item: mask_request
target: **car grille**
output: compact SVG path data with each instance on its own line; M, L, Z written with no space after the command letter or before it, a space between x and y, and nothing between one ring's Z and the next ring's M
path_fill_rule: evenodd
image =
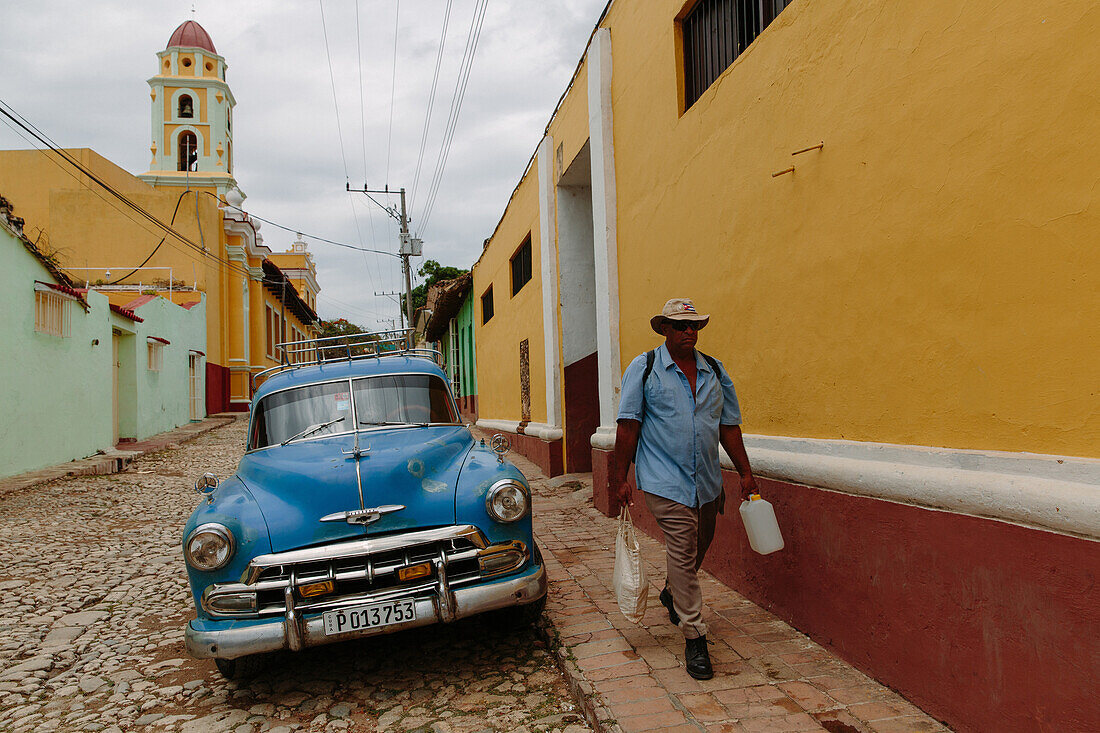
M345 600L350 596L412 590L435 578L434 561L441 560L445 566L449 585L456 586L480 577L476 545L467 538L452 538L406 548L386 550L372 554L317 561L310 561L268 567L261 571L257 580L257 605L261 612L282 612L285 607L284 594L287 584L297 589L305 585L331 580L335 586L335 591L313 599L303 597L296 606L303 611ZM434 564L431 575L406 582L399 580L397 571L426 562Z
M297 612L321 611L353 603L382 601L428 595L518 570L530 557L527 545L515 540L491 545L482 532L472 525L459 525L348 540L313 547L258 556L252 559L239 582L211 584L203 593L202 606L211 616L239 618L285 614L290 600ZM425 573L402 581L399 571L426 563Z

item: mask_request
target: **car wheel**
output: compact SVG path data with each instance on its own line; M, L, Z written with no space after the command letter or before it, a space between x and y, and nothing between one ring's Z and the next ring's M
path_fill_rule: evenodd
M504 610L504 625L513 630L519 630L528 628L537 624L544 612L548 596L545 595L538 600L532 603L510 608Z
M218 658L214 660L218 670L226 679L233 680L247 679L253 677L262 669L264 661L262 655L251 655L232 659L226 659Z

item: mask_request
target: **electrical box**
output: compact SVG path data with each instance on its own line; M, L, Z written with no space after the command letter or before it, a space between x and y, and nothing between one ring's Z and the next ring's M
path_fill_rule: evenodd
M400 249L399 253L403 255L418 256L422 256L422 240L414 237L407 233L400 234Z

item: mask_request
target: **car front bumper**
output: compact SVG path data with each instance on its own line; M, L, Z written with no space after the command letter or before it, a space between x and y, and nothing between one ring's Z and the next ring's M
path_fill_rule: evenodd
M520 575L475 585L451 589L443 578L430 594L415 597L416 618L411 621L336 635L326 635L322 613L303 616L296 611L290 599L285 616L255 620L223 620L197 619L190 622L185 633L186 649L192 657L232 659L249 655L286 649L296 651L304 648L450 621L494 610L533 603L543 597L547 591L546 567L540 562Z

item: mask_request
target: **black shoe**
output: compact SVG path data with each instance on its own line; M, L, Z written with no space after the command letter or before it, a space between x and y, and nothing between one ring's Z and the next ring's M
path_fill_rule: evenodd
M694 639L686 639L685 655L687 672L691 677L701 680L712 679L713 671L707 646L707 641L705 635Z
M659 595L659 600L666 608L668 612L670 622L674 625L679 625L680 619L674 607L672 595L666 586Z

